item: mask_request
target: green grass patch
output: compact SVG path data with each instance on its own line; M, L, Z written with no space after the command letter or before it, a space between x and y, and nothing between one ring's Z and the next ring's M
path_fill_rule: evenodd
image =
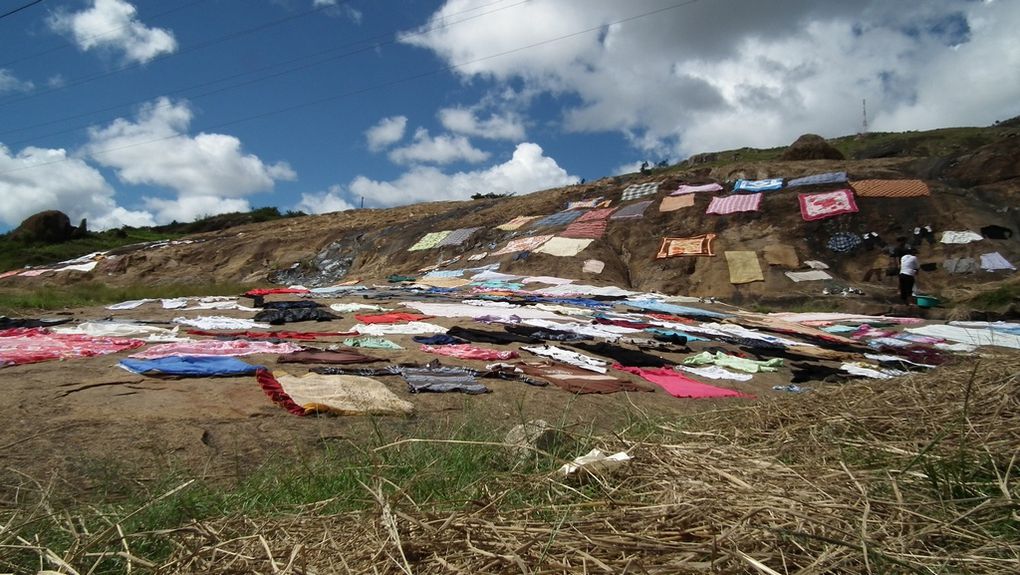
M39 289L13 288L0 288L0 314L22 314L40 310L58 310L108 304L123 301L150 298L164 298L223 295L238 295L250 289L250 285L237 283L217 284L181 284L139 285L123 287L115 287L96 282L88 282L66 286L50 286Z
M984 292L973 297L968 302L970 306L980 309L996 309L1005 307L1020 300L1020 284L1014 283L1000 286L994 290Z
M177 238L184 234L166 231L158 231L148 228L125 228L90 234L86 237L55 244L30 243L11 239L10 234L0 235L0 272L24 267L45 265L75 258L97 251L105 251L128 245Z

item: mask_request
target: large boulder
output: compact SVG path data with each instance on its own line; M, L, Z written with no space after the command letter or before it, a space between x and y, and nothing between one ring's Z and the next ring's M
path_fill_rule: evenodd
M65 242L74 237L77 229L70 224L70 218L59 210L49 210L34 214L23 221L12 233L11 238L20 241L38 243L60 243Z
M1013 179L1020 178L1020 133L1013 133L999 141L979 147L972 152L959 157L955 166L948 170L947 174L950 178L968 186L994 183Z
M821 136L813 134L804 134L797 139L790 147L785 150L780 159L784 161L811 160L823 159L838 160L844 160L845 156L837 149L830 144Z

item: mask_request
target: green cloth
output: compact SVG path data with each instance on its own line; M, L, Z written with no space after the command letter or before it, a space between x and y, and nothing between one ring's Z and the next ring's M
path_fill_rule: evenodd
M416 277L412 276L397 275L395 274L388 277L387 281L391 283L398 283L403 282L412 281L416 280Z
M351 347L357 347L379 349L384 349L399 350L403 348L397 344L386 339L374 337L364 337L360 338L351 338L345 339L342 344Z
M728 355L721 352L712 353L706 351L699 354L685 358L682 363L689 366L708 365L713 364L721 367L725 367L749 373L770 372L776 372L778 367L783 367L783 360L780 358L775 358L765 361L752 360Z

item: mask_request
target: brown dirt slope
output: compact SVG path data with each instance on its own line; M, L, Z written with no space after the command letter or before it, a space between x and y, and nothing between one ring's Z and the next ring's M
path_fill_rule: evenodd
M567 201L604 196L619 205L620 192L633 182L664 181L658 194L644 199L660 200L679 183L727 182L738 178L793 177L845 169L852 179L885 178L922 178L930 184L932 196L917 198L857 198L860 213L812 222L802 221L796 200L799 189L767 193L759 212L723 216L705 215L709 195L699 194L694 207L661 214L653 205L641 220L610 222L607 234L574 259L535 254L520 262L510 256L488 257L477 264L501 263L501 272L556 275L644 290L719 297L734 303L796 299L820 295L823 286L816 282L795 284L783 276L784 269L762 263L766 281L737 286L730 285L725 250L757 250L776 244L792 245L800 260L817 259L829 263L838 284L858 286L879 303L894 297L893 277L864 283L866 271L889 263L877 250L836 254L824 246L834 231L875 232L891 244L897 236L910 236L915 227L931 224L937 235L944 230L974 230L993 223L1017 231L1020 225L1017 209L1020 184L1016 166L1020 155L1020 129L999 129L996 141L947 157L902 157L861 160L824 160L741 162L685 169L681 166L543 191L520 197L420 204L389 209L363 209L254 224L194 236L198 243L155 250L123 250L88 274L69 273L33 278L16 278L10 283L67 282L94 280L115 284L198 282L295 283L327 285L340 279L378 280L392 274L411 274L438 261L500 247L512 236L561 231L562 227L503 232L494 227L518 215L546 215L563 209ZM995 250L1015 263L1020 261L1020 241L1015 237L1009 240L987 240L961 246L924 243L919 250L922 263L938 263L939 270L921 275L923 290L933 292L986 289L1004 279L1004 274L981 273L952 277L940 269L945 257L975 257ZM694 235L709 232L717 234L716 257L654 259L662 237ZM462 246L413 252L405 251L426 232L475 226L483 228ZM581 272L582 262L590 257L606 261L605 271L597 276ZM332 267L334 273L324 278L320 270Z

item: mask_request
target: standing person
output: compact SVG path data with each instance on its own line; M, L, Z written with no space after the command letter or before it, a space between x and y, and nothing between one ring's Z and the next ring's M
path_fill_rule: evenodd
M919 269L918 260L912 248L907 248L900 259L899 288L901 300L906 304L909 305L916 279L916 275Z

